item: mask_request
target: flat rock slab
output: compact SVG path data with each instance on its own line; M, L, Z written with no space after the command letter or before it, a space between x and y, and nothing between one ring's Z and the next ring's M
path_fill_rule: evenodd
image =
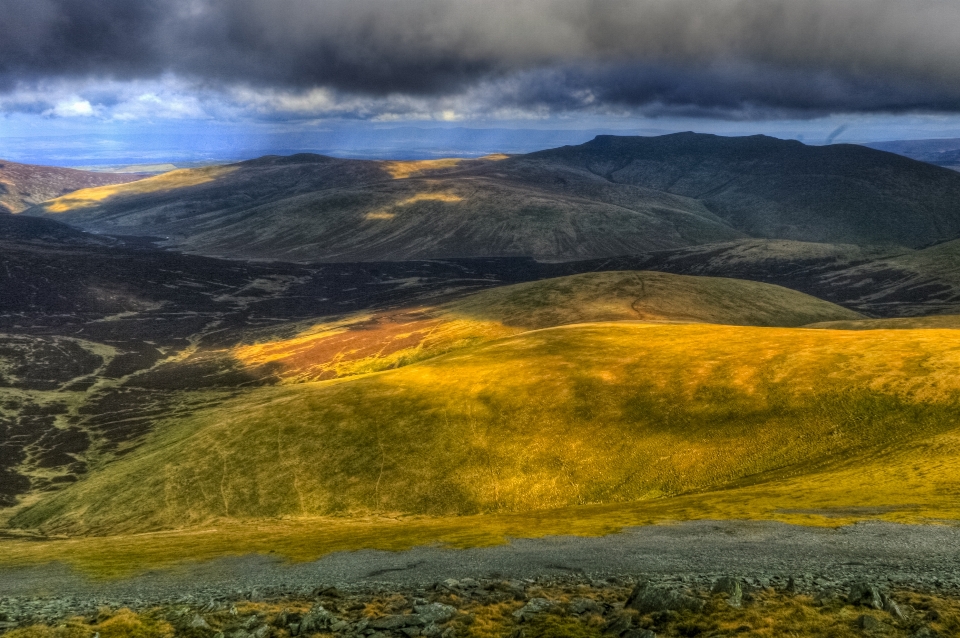
M168 602L190 597L248 597L253 593L307 593L324 584L355 589L385 584L412 586L426 585L446 579L487 578L516 579L578 574L596 578L620 575L678 576L701 580L731 574L750 578L791 577L808 587L867 578L883 584L960 591L960 525L906 525L872 522L832 529L796 526L772 522L698 521L688 523L630 528L621 533L600 537L549 537L537 539L516 539L503 546L460 550L431 546L400 552L372 550L335 553L309 563L285 563L281 559L259 555L231 557L148 572L127 579L106 581L92 580L60 563L0 570L0 597L39 598L50 596L119 602Z

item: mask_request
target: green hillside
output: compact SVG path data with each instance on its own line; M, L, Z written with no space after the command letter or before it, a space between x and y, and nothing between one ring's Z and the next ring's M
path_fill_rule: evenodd
M695 322L765 326L797 326L820 321L853 321L864 318L854 312L786 288L734 279L683 276L652 272L627 271L590 273L495 288L447 304L373 313L361 313L332 321L301 323L251 334L243 344L227 352L203 353L196 357L198 364L211 356L238 360L248 367L268 371L286 381L311 381L390 369L528 330L575 323L621 321Z
M62 532L114 532L159 529L278 516L457 515L536 511L544 508L643 501L732 486L817 475L832 466L888 454L888 465L920 444L956 430L960 385L955 371L960 358L960 333L951 330L853 331L627 323L577 325L529 332L395 370L351 379L253 390L213 411L202 412L155 432L143 447L17 515L13 525ZM885 485L880 499L897 506L910 498L902 484ZM817 501L820 492L793 494L795 506ZM843 486L829 481L823 485L835 492Z

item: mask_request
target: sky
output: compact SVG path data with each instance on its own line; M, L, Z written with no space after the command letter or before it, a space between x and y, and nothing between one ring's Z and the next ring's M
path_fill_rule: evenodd
M236 159L271 152L316 151L355 157L424 157L522 151L587 140L597 133L652 135L687 130L728 135L766 134L815 143L960 137L960 1L949 0L0 0L0 158L62 165Z

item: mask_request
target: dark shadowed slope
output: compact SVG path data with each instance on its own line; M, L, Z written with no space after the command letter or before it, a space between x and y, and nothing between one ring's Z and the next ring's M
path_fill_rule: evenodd
M54 167L22 164L0 160L0 212L20 212L39 203L77 190L100 186L134 181L143 178L138 174L123 174L103 173Z
M765 137L729 138L688 133L651 138L601 136L586 144L512 157L412 162L345 160L313 155L267 157L230 166L178 171L125 186L86 190L36 207L29 214L51 214L87 230L168 237L171 246L206 255L296 261L360 261L463 257L528 256L543 260L577 260L679 248L752 237L857 244L877 243L915 248L960 237L960 174L859 145L810 146Z
M889 153L855 145L806 146L801 143L760 136L733 138L684 133L652 138L600 136L585 144L529 154L517 160L541 170L552 165L575 167L620 184L630 184L697 199L731 226L752 236L832 243L891 243L916 248L960 236L960 174Z
M54 213L63 220L89 230L170 237L170 243L188 251L217 256L312 261L396 260L423 258L529 256L545 259L589 258L739 238L742 234L721 222L700 203L685 197L610 183L593 175L570 174L567 178L533 179L513 171L509 162L489 159L412 162L380 162L336 159L311 154L282 158L270 157L225 167L175 172L126 187L94 189L49 202L30 213Z

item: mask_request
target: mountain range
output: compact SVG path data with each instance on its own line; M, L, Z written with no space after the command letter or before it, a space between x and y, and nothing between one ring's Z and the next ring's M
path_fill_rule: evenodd
M514 156L492 156L475 160L380 161L346 160L308 154L262 158L227 166L180 170L130 184L84 190L40 204L25 214L53 217L91 232L162 237L162 245L193 253L227 258L318 262L525 256L551 261L599 258L749 238L780 239L826 243L874 244L918 248L960 237L960 173L857 145L812 146L761 136L734 138L684 133L650 138L601 136L585 144Z

